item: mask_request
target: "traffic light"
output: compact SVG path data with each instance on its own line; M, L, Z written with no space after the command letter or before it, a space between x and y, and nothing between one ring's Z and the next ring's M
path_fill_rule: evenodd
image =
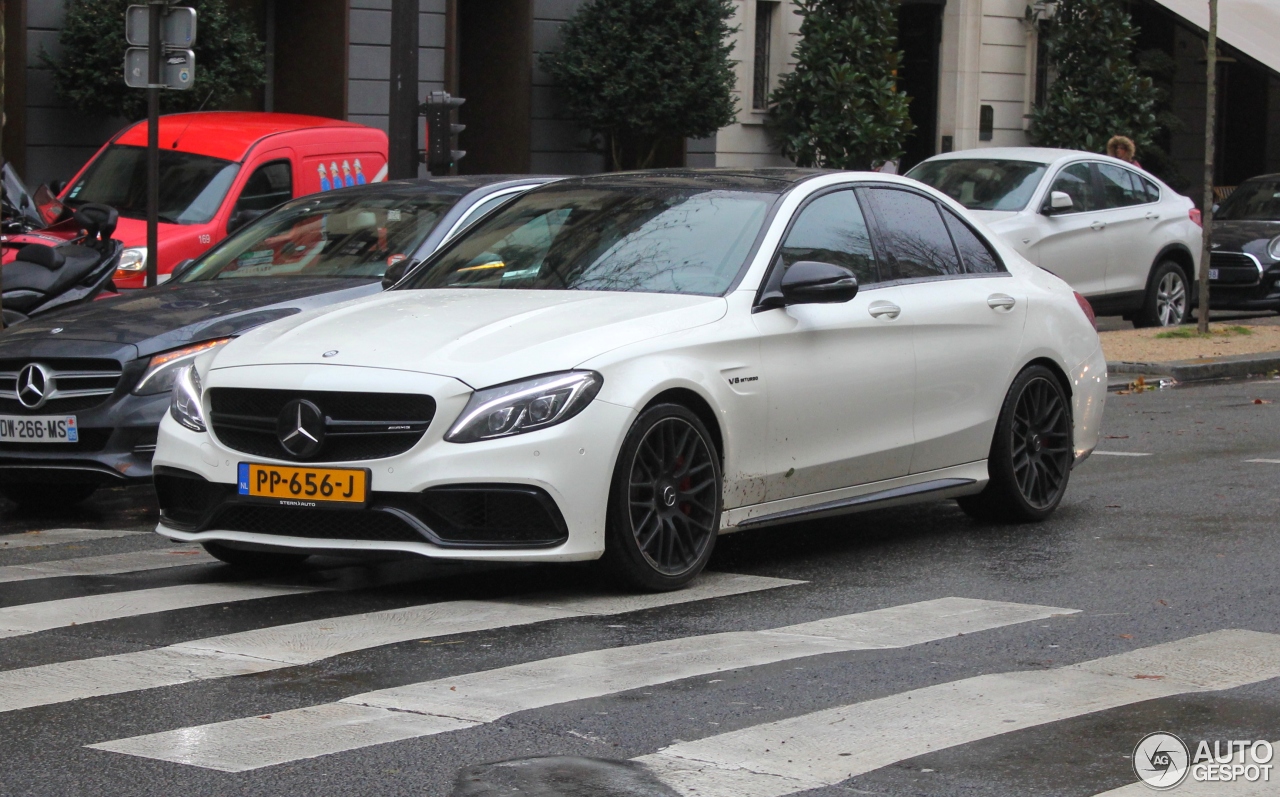
M466 151L453 149L453 138L465 129L465 125L451 123L452 110L465 103L465 99L453 97L446 92L431 92L426 101L421 105L420 110L426 118L427 136L426 163L431 174L436 175L447 175L456 162L465 156Z

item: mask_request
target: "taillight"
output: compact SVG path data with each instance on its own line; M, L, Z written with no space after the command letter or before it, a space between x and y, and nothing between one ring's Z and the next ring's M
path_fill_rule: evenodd
M1096 316L1092 307L1088 300L1078 292L1073 293L1081 309L1095 330L1097 330L1097 325Z
M1197 208L1191 208L1188 213L1190 220L1198 226L1203 227L1203 215L1201 210Z

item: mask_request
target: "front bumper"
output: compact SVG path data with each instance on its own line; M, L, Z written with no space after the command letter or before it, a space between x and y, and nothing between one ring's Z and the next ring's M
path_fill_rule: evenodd
M162 477L181 470L183 477L207 483L216 495L197 513L174 512L175 503L161 491L162 516L156 533L172 539L196 543L214 541L257 547L314 551L392 551L445 559L520 561L572 561L598 558L603 551L609 488L618 449L636 413L631 409L596 400L574 418L557 426L513 437L466 444L447 443L442 437L466 404L472 390L453 379L426 374L335 366L276 366L210 372L207 386L263 387L319 391L419 393L435 398L437 413L423 438L407 452L393 457L352 462L325 462L324 467L369 468L371 499L366 509L296 508L248 504L235 490L238 464L248 461L296 466L303 464L255 457L230 449L212 433L193 433L166 416L161 424L155 466ZM478 487L521 494L549 509L540 515L526 502L530 520L528 534L461 533L435 502L442 493ZM563 530L553 538L547 535L548 519ZM507 523L504 528L513 533L519 524Z

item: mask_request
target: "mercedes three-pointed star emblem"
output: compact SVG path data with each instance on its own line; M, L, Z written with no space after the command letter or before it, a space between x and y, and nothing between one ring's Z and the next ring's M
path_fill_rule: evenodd
M286 404L282 410L277 423L277 437L282 447L290 454L299 459L306 459L316 454L323 445L325 437L325 423L324 414L317 405L305 399L296 399Z
M28 409L37 409L44 405L53 389L53 382L48 371L42 364L32 363L24 367L19 373L16 387L18 400L22 406Z

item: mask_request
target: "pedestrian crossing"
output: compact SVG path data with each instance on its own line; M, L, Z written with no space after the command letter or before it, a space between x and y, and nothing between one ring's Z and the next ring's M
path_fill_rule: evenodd
M685 591L653 594L617 594L582 585L490 598L440 599L403 606L403 593L391 598L396 607L328 617L336 603L328 599L304 620L209 636L182 634L179 642L122 653L86 656L0 670L0 729L66 723L91 713L107 724L80 733L65 754L87 756L104 772L133 772L127 762L214 777L233 793L256 771L277 772L305 762L343 762L418 743L457 751L456 768L483 763L467 757L477 733L595 699L625 699L652 687L703 684L707 678L730 677L749 683L782 665L818 670L843 666L851 656L879 655L887 666L929 650L928 658L945 658L947 646L1022 639L1037 629L1060 629L1089 616L1075 608L958 596L899 602L855 612L827 610L805 580L709 571ZM1131 706L1257 685L1280 678L1280 635L1228 628L1058 666L1021 666L908 684L859 699L834 695L802 710L782 708L765 722L743 717L729 730L708 735L652 731L662 738L623 755L682 797L778 797L833 786L915 757ZM184 577L179 567L211 561L192 547L109 554L0 566L0 582L33 589L30 602L0 608L0 638L21 637L116 620L164 621L170 611L271 599L292 600L289 620L313 596L336 589L254 579L157 587L41 601L40 582L73 575L91 579L136 571L130 585L144 585L149 572L164 572L165 584ZM156 715L173 721L130 723L130 713L145 718L164 706L168 688L215 681L220 695L255 694L263 682L245 677L316 665L382 649L377 662L424 653L392 647L417 640L466 640L510 628L553 637L565 623L648 611L646 623L672 629L655 641L585 643L496 667L459 657L449 675L424 680L389 669L379 672L382 689L328 689L306 704L295 699L319 673L301 669L276 711L269 691L231 713L212 703ZM783 606L802 603L809 620L786 625L740 610L727 625L703 626L686 618L720 618L729 606ZM1239 797L1274 793L1274 784L1196 784L1188 780L1177 791L1190 797L1224 794ZM1137 797L1147 786L1114 780L1097 797ZM360 585L362 606L377 608L383 581ZM1137 739L1125 739L1118 749L1102 748L1098 756L1127 754ZM103 698L127 708L98 713Z
M27 548L109 539L134 536L147 533L133 530L99 529L49 529L13 534L0 535L0 550Z

